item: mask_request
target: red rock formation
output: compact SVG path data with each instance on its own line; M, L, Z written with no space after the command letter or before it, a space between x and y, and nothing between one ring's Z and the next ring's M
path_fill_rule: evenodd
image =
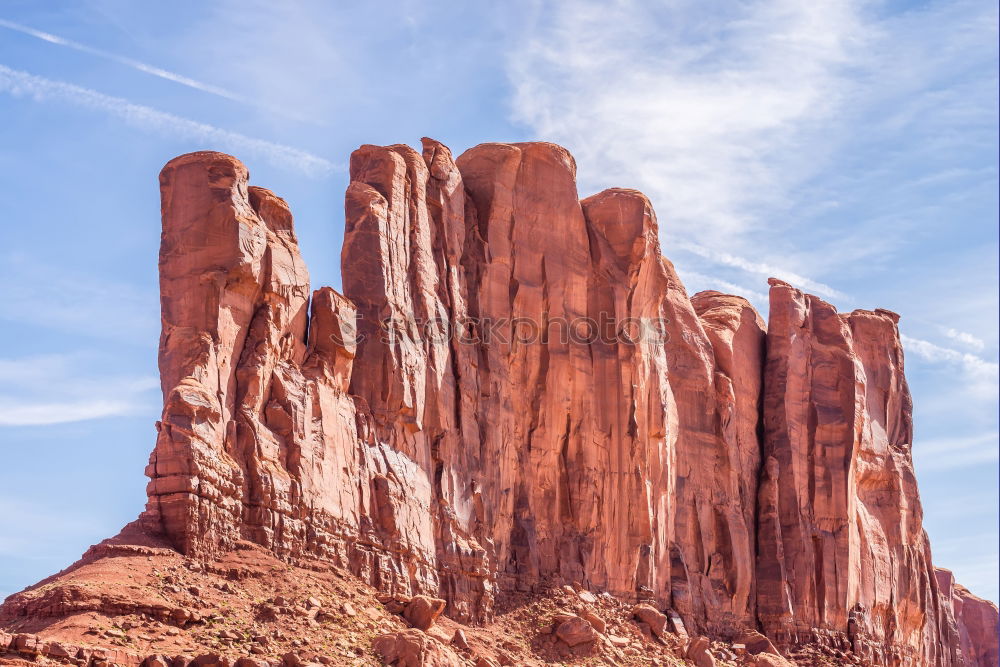
M953 603L961 637L962 652L967 665L974 667L996 667L1000 662L1000 649L998 649L998 637L1000 637L1000 623L998 623L998 609L996 604L974 595L964 587L956 584Z
M754 625L755 500L760 452L758 435L760 416L759 404L765 331L761 318L745 299L708 292L697 294L690 302L671 264L664 260L671 287L667 347L669 375L677 417L675 484L677 511L672 563L671 604L683 617L688 627L726 636L741 627Z
M894 313L883 310L838 314L831 305L772 278L764 393L764 467L760 485L757 613L766 634L787 646L810 640L850 649L875 664L954 664L954 638L944 633L942 600L938 594L911 461L912 426L910 397L903 374L903 356Z
M352 390L369 402L380 436L416 460L433 483L433 508L443 592L449 593L449 613L465 618L487 615L494 586L530 591L547 582L576 580L627 595L663 589L669 529L668 484L655 484L651 496L645 484L666 475L670 453L664 429L665 355L656 341L637 345L575 340L568 326L586 319L661 318L664 283L652 210L638 193L606 193L580 204L574 187L575 166L566 151L548 144L484 145L466 153L457 167L444 147L426 139L423 158L407 147L364 147L353 155L343 262L346 294L358 305L364 343L360 346ZM626 220L604 215L602 198L618 198L631 205ZM615 224L624 248L610 249L601 232L604 224Z
M951 571L937 567L935 571L943 599L950 609L955 631L959 636L963 664L969 667L994 667L1000 663L1000 624L997 605L972 594L964 587L956 583Z
M828 304L776 282L764 364L764 323L746 300L709 292L689 300L671 264L660 256L656 218L647 199L633 190L610 190L579 202L572 156L553 144L481 144L454 161L446 147L425 139L422 155L405 146L364 146L352 155L342 260L347 301L327 289L316 294L308 339L305 314L308 277L298 255L285 202L264 190L247 188L243 166L218 153L184 156L164 169L163 334L161 361L166 404L151 468L150 506L144 518L189 553L211 552L244 537L286 555L307 552L335 558L381 588L442 595L450 616L465 621L489 619L497 594L571 581L677 610L690 628L725 635L756 623L787 646L817 639L866 652L874 663L913 660L950 664L909 455L909 404L894 316L884 311L839 316ZM761 395L765 425L763 478L759 488ZM625 321L645 328L636 340L622 338ZM342 341L353 328L353 303L360 345Z
M307 338L308 276L297 247L288 206L269 191L247 186L247 169L232 157L203 151L174 159L161 172L163 231L160 260L163 328L159 358L165 405L149 467L149 502L140 522L150 530L164 534L183 554L206 556L231 548L240 539L257 542L281 556L314 555L349 565L358 575L387 589L434 588L432 524L426 504L426 481L411 474L413 462L381 445L370 430L368 412L346 393L355 353L355 306L327 287L313 294Z
M574 580L624 596L656 598L662 605L675 604L690 624L721 630L752 622L754 499L758 462L757 428L762 329L741 329L738 344L752 352L733 363L732 350L719 349L727 368L717 368L711 343L670 264L661 261L655 217L647 198L634 191L612 189L579 202L575 186L575 165L564 149L548 144L482 145L452 162L445 148L426 139L423 159L408 147L364 147L353 154L343 262L346 295L358 305L364 335L351 389L370 404L380 436L415 460L434 481L433 499L442 587L452 592L450 613L475 617L494 585L530 591L546 583ZM737 336L726 327L744 323L720 315L715 323L721 341ZM477 328L470 341L445 341L447 328L466 333L470 318ZM622 340L622 324L650 329L635 342ZM738 375L748 394L737 403L727 371ZM460 564L455 553L476 554Z
M663 643L675 633L697 637L699 661L714 661L706 635L730 639L753 637L758 661L782 662L758 627L787 652L806 644L837 659L852 653L871 665L996 666L997 608L934 576L910 456L912 424L895 315L887 311L838 313L827 303L773 280L769 324L742 298L707 291L689 298L671 263L662 257L656 218L648 199L634 190L613 189L579 200L573 158L555 144L481 144L454 160L446 146L425 138L421 154L406 146L363 146L352 154L342 258L344 297L327 287L311 293L286 203L268 190L248 186L246 167L230 156L205 151L176 158L161 173L163 232L160 259L163 330L159 352L164 409L149 467L148 506L135 527L196 559L215 559L250 541L283 559L342 565L380 591L414 599L411 624L429 627L443 606L449 622L488 623L503 599L521 599L570 583L633 603L639 626ZM453 652L415 630L384 635L377 648L392 659L453 664ZM618 653L600 617L585 609L561 620L555 635L562 645ZM29 597L0 612L23 616Z

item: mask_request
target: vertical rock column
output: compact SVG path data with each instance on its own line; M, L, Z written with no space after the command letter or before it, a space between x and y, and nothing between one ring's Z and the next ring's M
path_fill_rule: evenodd
M589 357L586 347L572 343L556 329L587 314L587 276L590 264L587 230L575 189L575 165L566 151L552 144L484 144L466 151L457 161L469 197L483 249L481 264L470 287L470 310L483 326L484 339L478 367L480 392L478 414L485 427L479 444L485 460L483 497L485 513L504 587L532 590L548 577L585 581L583 562L590 552L585 536L576 529L580 523L575 462L587 435L582 426L581 398L587 392Z
M247 170L238 160L221 154L203 151L172 160L162 171L163 227L160 262L163 330L159 356L165 403L156 445L150 459L147 510L140 519L148 528L163 534L187 555L210 556L243 540L255 541L283 557L317 557L341 564L386 591L434 591L437 585L428 478L417 473L418 464L377 439L365 404L347 394L355 352L355 305L328 287L316 291L309 306L309 279L295 239L291 214L285 202L266 189L247 186Z
M667 277L661 264L657 222L649 199L635 190L609 189L581 201L589 230L591 263L588 288L588 318L597 325L600 337L590 345L591 387L583 396L582 412L590 434L576 472L581 484L575 489L580 510L578 530L591 539L592 558L586 563L588 582L626 597L653 598L665 604L669 578L669 558L674 509L673 484L675 433L669 431L668 407L671 401L665 346Z
M681 415L686 430L677 454L690 462L679 471L690 486L687 502L698 522L693 545L679 538L681 553L687 552L688 576L696 585L692 590L696 595L691 611L702 609L695 626L725 636L742 627L755 626L756 584L756 500L760 463L760 400L763 382L766 327L760 315L745 298L703 291L690 299L701 325L674 342L680 349L698 350L687 341L702 331L711 348L710 378L699 376L698 396L703 397L701 406L689 396ZM690 425L683 420L686 415L691 419Z
M767 634L786 645L815 641L852 649L875 664L952 665L948 638L942 636L940 600L931 565L929 544L921 525L921 512L910 455L912 432L910 399L903 374L903 360L895 314L883 310L839 315L831 305L772 278L764 396L764 463L759 495L758 616Z
M345 292L358 306L361 342L350 389L371 409L375 438L411 462L425 483L425 493L413 499L427 509L416 530L400 537L419 541L420 548L436 554L440 591L449 600L449 615L460 620L485 619L492 609L492 577L487 577L487 551L478 541L483 538L482 453L477 409L476 347L465 342L467 286L462 261L466 243L465 192L461 177L446 147L425 138L423 155L406 146L363 146L351 156L351 179L346 198L346 230L342 258ZM394 494L399 484L392 478L383 482Z
M667 431L668 386L662 339L640 337L633 343L615 339L614 325L630 320L662 320L665 277L660 266L655 218L647 200L635 191L611 190L579 202L575 182L575 162L565 150L552 144L483 144L464 153L457 161L474 210L475 227L483 244L481 266L470 279L470 312L481 321L492 323L493 340L483 344L479 365L479 420L487 425L479 447L493 456L486 459L484 500L503 587L530 592L548 584L574 582L626 596L660 597L666 588L666 560L670 545L672 447ZM610 324L612 331L593 331Z
M667 278L666 311L668 337L665 344L672 398L669 408L676 437L676 465L673 477L676 512L670 562L670 602L690 628L724 636L753 621L753 522L745 502L748 489L757 483L758 443L737 437L740 429L754 431L757 420L752 409L754 394L747 396L751 408L738 416L749 422L735 429L730 426L735 403L729 376L717 367L715 343L719 342L719 358L726 360L723 339L710 337L672 264L665 257L662 261ZM762 336L761 328L743 327L740 339L750 333L749 350L755 349L752 340ZM752 354L740 362L746 364L749 376L754 374L761 355ZM718 331L730 326L725 318L712 323ZM751 392L756 388L752 384L745 388ZM735 330L725 336L736 336Z
M219 153L204 152L180 156L166 165L160 175L163 223L160 256L160 278L162 325L159 362L165 409L158 427L157 443L147 470L149 503L143 520L167 534L184 553L227 546L238 538L242 515L243 476L240 464L233 457L236 447L235 401L236 369L261 294L268 229L249 203L246 168L236 159Z

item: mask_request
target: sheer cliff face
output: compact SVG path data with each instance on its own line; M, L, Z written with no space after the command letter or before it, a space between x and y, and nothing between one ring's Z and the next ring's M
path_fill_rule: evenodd
M159 354L165 405L149 467L149 502L141 522L193 556L208 556L252 540L287 558L308 554L336 561L386 592L431 593L447 599L447 615L465 623L489 619L499 596L571 582L677 611L690 629L726 636L757 625L781 643L853 643L875 664L962 665L953 596L942 596L932 571L909 454L910 411L894 314L882 311L838 315L831 306L780 283L773 285L769 328L746 300L710 291L689 298L670 262L662 258L655 213L642 193L616 188L579 200L573 157L553 144L483 144L454 159L447 147L425 138L421 154L406 146L363 146L352 155L342 262L344 297L326 287L311 293L285 202L267 190L248 186L244 165L220 153L197 153L176 158L161 173L163 232L160 261L163 329ZM984 641L979 629L966 631L972 645Z
M661 258L655 216L647 199L636 191L614 189L580 201L575 187L575 164L567 151L551 144L481 145L453 161L445 147L425 140L423 157L406 146L360 148L352 158L343 264L345 295L358 305L363 334L351 388L371 408L379 437L417 462L430 481L442 589L457 596L456 613L465 613L463 595L480 588L469 580L468 569L489 573L489 587L531 591L546 583L572 581L627 597L646 597L674 606L691 624L721 629L752 621L754 500L758 464L757 423L763 329L755 314L746 322L728 312L752 311L747 303L709 303L722 359L717 364L712 342L670 264ZM734 381L747 390L737 406ZM750 355L735 362L733 346Z
M912 430L910 398L903 373L903 356L894 313L883 310L838 314L831 305L772 278L764 392L764 461L759 493L759 540L757 613L766 633L780 642L794 645L817 633L822 641L841 643L878 664L951 664L955 657L933 571L910 455Z
M147 473L149 501L141 523L167 535L181 552L209 556L246 539L267 546L282 557L308 553L349 564L360 574L387 587L434 586L432 519L427 509L427 480L413 473L417 463L382 445L372 431L370 417L347 392L355 353L355 306L327 287L312 294L307 336L308 276L299 254L287 205L269 191L247 186L247 169L230 156L206 152L175 158L161 173L163 232L160 257L162 325L160 364L165 406ZM395 547L408 556L404 559L388 556ZM395 502L402 495L426 504Z
M425 140L423 157L406 146L360 148L352 157L343 263L345 294L359 306L361 343L351 388L370 408L378 437L415 462L430 486L426 504L434 515L433 547L440 565L441 587L459 616L487 614L493 588L531 591L554 581L576 581L625 595L667 590L671 497L668 476L674 449L666 431L669 396L665 352L660 339L627 344L569 328L589 322L662 319L667 286L651 207L640 193L612 190L580 203L576 194L574 161L565 150L550 144L484 145L465 153L456 165L445 146Z

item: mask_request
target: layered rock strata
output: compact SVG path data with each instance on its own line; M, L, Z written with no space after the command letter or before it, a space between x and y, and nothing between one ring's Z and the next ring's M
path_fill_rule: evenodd
M178 157L161 172L163 231L160 256L162 323L160 363L164 408L149 466L148 505L138 524L193 558L211 558L250 541L287 560L307 557L339 564L386 593L441 597L448 617L468 624L488 621L505 594L539 592L567 582L669 612L675 629L733 639L759 627L781 648L819 643L873 665L996 665L996 609L935 578L910 458L912 427L896 314L881 310L839 314L830 304L773 280L768 325L745 299L709 291L689 298L672 265L662 256L656 217L647 198L635 190L613 189L579 200L573 157L553 143L482 144L454 159L446 146L425 138L421 154L406 146L362 146L351 157L342 260L344 296L327 287L311 292L287 204L271 192L248 185L247 169L233 157L207 151Z

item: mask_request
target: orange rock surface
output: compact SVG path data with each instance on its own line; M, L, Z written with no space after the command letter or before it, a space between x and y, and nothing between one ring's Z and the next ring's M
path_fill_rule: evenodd
M885 310L838 313L832 305L772 278L765 368L763 466L759 495L758 617L766 634L787 646L812 638L851 650L876 664L951 664L957 659L955 637L947 630L945 605L935 579L911 458L912 427L911 402L903 371L903 353L896 324L900 316Z
M668 649L706 664L812 664L819 659L880 666L997 666L997 610L934 571L911 462L912 421L896 315L883 310L839 314L831 305L773 279L768 323L741 297L706 291L689 297L672 264L662 256L657 219L648 198L635 190L611 189L580 200L572 155L552 143L482 144L454 159L446 146L424 138L421 153L407 146L362 146L351 156L342 256L343 296L326 286L312 292L287 204L272 192L251 185L240 161L216 152L193 153L170 161L160 175L162 202L160 367L164 407L148 469L148 505L134 525L70 569L0 606L0 628L80 640L81 619L144 614L179 627L168 646L219 647L190 629L205 624L147 580L133 587L100 583L116 557L216 573L238 553L255 584L246 596L266 590L267 578L254 562L350 574L376 607L382 635L365 634L367 657L395 664L505 664L598 657L624 665ZM511 628L512 611L555 599L564 607L517 646L485 642L475 649L453 628ZM347 632L364 598L360 591L324 621L315 595L300 604L303 627ZM222 641L234 647L285 613L273 594ZM278 637L245 660L303 662L304 649ZM10 652L32 656L36 640L0 634ZM330 596L329 582L302 574L313 588Z

